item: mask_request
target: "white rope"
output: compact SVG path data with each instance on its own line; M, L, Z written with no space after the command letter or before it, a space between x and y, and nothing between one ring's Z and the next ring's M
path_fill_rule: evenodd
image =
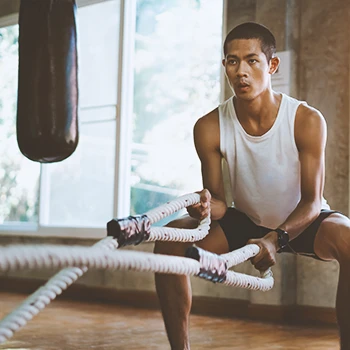
M74 247L47 245L39 246L15 245L4 248L0 248L0 270L7 272L13 270L23 269L28 268L32 269L45 268L60 268L72 266L94 269L148 271L159 273L189 275L197 275L201 266L199 262L190 258L163 255L141 252L122 250L114 252L97 248ZM256 277L230 271L228 272L229 278L223 283L232 286L238 286L243 288L267 290L272 288L273 284L273 280L272 275L268 274L263 278ZM243 254L241 251L234 251L228 254L220 255L227 261L233 261L237 255L241 258ZM245 256L245 260L250 258L256 253L252 250L259 250L259 246L251 245L250 249L246 249ZM24 257L19 260L19 256Z
M164 218L169 216L180 210L189 206L200 202L200 195L197 193L191 193L179 197L164 204L145 213L150 220L151 224L159 221Z
M209 232L210 224L210 218L208 217L201 221L196 229L181 229L169 227L152 227L150 236L147 241L162 241L185 242L194 242L202 240Z
M47 306L47 305L72 284L88 270L86 267L71 267L61 271L54 276L43 286L31 295L11 313L1 320L0 325L0 344L4 342L8 339L13 336L14 332L18 331L22 327L37 314ZM114 249L118 248L117 247L116 243L112 238L108 237L94 244L95 248ZM17 257L13 256L12 259L21 260Z
M188 275L198 275L203 267L198 261L188 258L159 255L149 253L126 251L111 252L118 248L118 243L112 237L108 237L95 244L93 247L41 246L11 246L0 248L0 270L5 271L27 268L60 268L69 266L54 276L43 286L30 296L15 310L0 322L0 344L4 342L36 315L39 311L43 309L64 290L73 283L90 268L120 269L125 270L150 271L161 273ZM210 218L201 221L197 229L192 230L163 227L151 227L150 234L148 241L154 241L158 240L192 242L203 239L209 232ZM223 283L227 285L253 289L267 290L272 288L274 283L272 274L268 272L261 278L228 271ZM196 193L180 197L146 213L147 216L152 224L181 209L199 202L200 196ZM255 245L251 245L230 253L222 255L230 267L246 260L258 253L259 247Z
M31 295L10 314L3 319L0 323L0 344L4 342L8 339L13 336L14 332L21 328L41 310L72 284L89 269L86 267L72 267L63 270L54 276L44 285ZM152 224L172 214L181 209L199 202L200 198L199 194L195 193L185 195L163 205L146 213ZM210 219L200 222L200 226L191 233L186 230L177 229L173 230L151 230L151 234L149 240L163 239L165 240L174 239L175 234L181 234L185 240L190 241L200 240L206 236L209 229ZM103 248L109 250L114 250L118 248L117 242L110 237L108 237L96 243L93 247L98 248Z
M186 242L195 242L203 239L208 234L211 222L209 217L207 217L199 222L198 228L192 229L182 229L170 227L151 227L150 231L150 235L147 240L148 242L155 241L163 241ZM160 206L145 213L152 225L162 219L171 215L193 204L199 203L200 199L200 195L196 193L192 193L181 196Z
M121 250L114 252L94 248L58 246L49 245L41 246L36 246L10 246L4 249L0 247L0 269L3 271L17 270L27 268L33 269L44 268L62 268L72 266L85 266L91 269L126 270L143 271L141 272L150 271L161 273L186 274L193 275L199 271L199 264L196 260L188 258L164 255L135 251L125 250ZM26 259L15 259L10 262L8 258L18 254L24 254ZM2 264L5 259L8 264Z
M10 246L0 249L0 270L5 271L27 268L33 269L38 268L60 268L68 266L76 266L63 270L33 294L13 312L0 322L0 343L4 342L23 326L65 289L86 272L88 268L145 271L150 271L158 273L187 275L191 276L199 274L201 266L199 262L190 258L179 257L123 250L114 252L107 249L114 249L113 240L106 238L91 248L82 247L52 246L45 245L41 246ZM271 289L274 283L272 274L267 274L261 278L238 273L228 270L224 285L265 291ZM255 255L259 248L256 244L244 250L236 251L222 255L227 262L238 261L244 259L246 260Z
M254 290L267 291L273 288L274 280L270 269L263 274L262 278L257 277L244 274L232 271L227 271L226 279L223 284L234 287L239 287Z
M180 257L124 250L113 252L99 248L72 247L48 245L42 246L28 246L24 245L18 246L14 245L6 248L0 248L0 270L7 272L12 270L16 270L28 268L32 269L43 268L60 268L72 266L94 269L149 271L159 273L176 274L193 276L198 274L201 266L199 262L193 259ZM231 271L229 271L226 280L224 284L231 286L253 289L267 290L273 288L273 280L272 275L268 274L263 278L256 277ZM235 251L220 256L225 257L226 261L233 261L237 255L240 259L244 253L240 252ZM251 249L247 249L245 255L245 261L253 256L252 251L260 248L255 245L251 245ZM61 285L58 290L56 284L52 284L50 290L55 289L60 294L62 290ZM80 276L83 272L77 271ZM69 275L71 279L75 276ZM20 260L19 256L23 256Z
M228 269L229 268L239 264L258 254L260 250L259 246L258 246L254 244L250 244L245 246L234 251L234 254L230 253L220 255L226 260Z
M271 289L274 283L273 274L270 268L261 274L263 278L259 278L252 276L231 271L228 271L226 279L223 283L226 285L256 290L266 291ZM220 255L226 260L228 268L235 266L253 257L259 253L260 249L258 245L253 244L249 244L230 253Z

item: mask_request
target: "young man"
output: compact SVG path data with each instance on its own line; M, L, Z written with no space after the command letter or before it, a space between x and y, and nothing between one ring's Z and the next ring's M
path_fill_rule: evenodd
M234 250L248 243L255 243L262 249L251 261L258 270L263 271L276 263L276 253L285 251L309 255L322 260L338 260L340 271L336 307L342 350L350 350L350 220L342 214L331 210L323 196L325 165L325 152L327 129L325 120L319 111L286 95L273 91L271 87L271 75L275 73L279 64L279 58L275 56L275 38L266 27L252 22L239 25L228 34L225 41L223 63L228 81L234 93L233 97L208 114L198 120L194 129L195 146L201 162L204 189L201 193L201 203L188 209L189 215L170 224L175 227L192 228L197 226L198 220L210 214L212 221L210 232L206 238L196 244L201 248L220 254ZM189 349L188 320L191 304L191 290L188 276L156 275L156 287L170 344L173 350ZM228 164L234 207L227 209L223 184L221 163L223 156ZM183 243L157 242L155 249L156 253L176 255L183 255L189 244Z

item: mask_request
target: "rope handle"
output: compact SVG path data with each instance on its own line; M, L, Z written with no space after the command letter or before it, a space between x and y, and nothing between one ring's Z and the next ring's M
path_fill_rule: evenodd
M179 211L189 206L200 202L200 196L197 192L179 197L151 210L144 214L118 219L112 219L107 224L107 236L113 237L118 243L119 247L130 245L137 245L146 241L163 241L194 242L202 239L208 234L210 225L210 216L201 221L196 229L182 229L166 227L151 227L152 224Z
M197 260L200 264L200 271L198 276L209 281L224 283L230 274L231 283L234 283L234 276L239 276L237 273L229 274L229 268L247 260L258 254L260 247L255 244L251 244L239 249L238 249L226 254L219 255L194 246L190 247L186 250L185 256ZM270 278L274 277L270 268L268 270L261 272L261 278ZM247 288L251 289L250 286Z

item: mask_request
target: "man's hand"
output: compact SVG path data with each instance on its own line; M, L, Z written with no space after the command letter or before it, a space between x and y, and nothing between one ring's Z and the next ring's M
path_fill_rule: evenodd
M200 194L200 202L191 206L188 207L187 210L190 216L199 220L202 220L210 214L210 206L211 196L210 192L206 189L201 190L203 191L198 192L196 192Z
M265 271L270 267L276 264L276 253L278 249L277 237L277 233L275 231L271 231L261 239L250 239L246 244L255 244L260 247L260 251L255 257L251 258L251 262L257 270L261 271L261 272Z

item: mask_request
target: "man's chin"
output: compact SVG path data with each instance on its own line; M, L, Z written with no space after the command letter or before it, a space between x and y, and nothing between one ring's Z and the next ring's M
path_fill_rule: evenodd
M242 100L248 100L246 101L253 100L255 96L252 92L242 92L238 91L236 92L235 90L235 94L236 98L238 98Z

